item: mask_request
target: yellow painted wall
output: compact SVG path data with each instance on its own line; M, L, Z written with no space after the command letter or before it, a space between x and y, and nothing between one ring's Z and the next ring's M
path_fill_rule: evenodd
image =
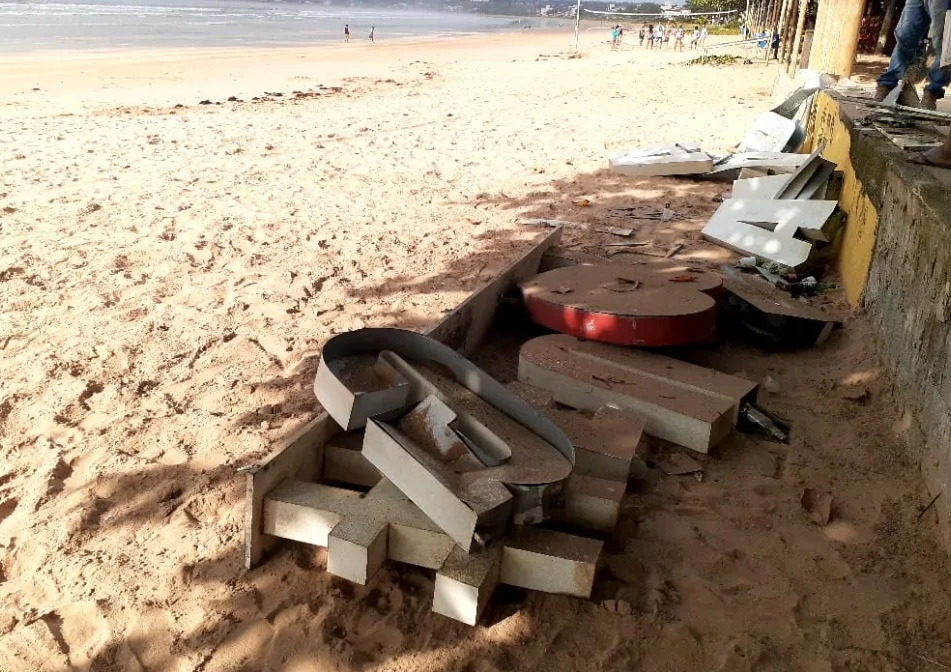
M821 156L836 164L837 169L843 173L844 181L839 204L847 215L845 229L838 261L838 266L847 299L852 306L858 306L867 277L872 257L878 221L878 214L856 175L850 159L851 140L848 129L840 119L838 103L827 94L820 92L815 98L808 125L810 151L814 151L823 140L827 144Z

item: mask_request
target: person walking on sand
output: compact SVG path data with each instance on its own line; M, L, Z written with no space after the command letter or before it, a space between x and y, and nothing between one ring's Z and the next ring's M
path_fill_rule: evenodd
M664 26L662 24L658 24L655 29L654 40L658 49L663 47L665 32Z
M699 41L698 43L700 47L705 47L708 35L708 30L706 26L702 26L700 33Z
M344 33L345 44L346 42L347 44L350 40L350 35L349 24L345 24Z
M675 30L675 44L674 48L676 52L677 51L684 52L684 30L682 26L678 25Z
M652 24L648 26L646 36L647 34L647 44L649 49L653 49L654 45L655 31L655 26Z
M368 38L371 43L375 43L375 26L371 26L371 29Z
M613 51L617 48L618 38L618 31L617 26L611 28L611 47Z
M921 109L936 110L937 101L944 97L946 89L951 82L951 72L942 69L940 65L942 57L942 38L947 8L947 0L907 0L895 29L896 44L887 69L876 80L875 100L880 102L894 89L898 86L918 54L923 40L930 34L935 53L934 61L927 75L928 82L921 99L920 105Z
M643 47L644 45L644 41L645 37L646 29L644 25L642 25L638 34L639 42L639 46Z
M699 26L695 26L692 33L691 44L691 49L694 50L698 49L698 45L700 34Z

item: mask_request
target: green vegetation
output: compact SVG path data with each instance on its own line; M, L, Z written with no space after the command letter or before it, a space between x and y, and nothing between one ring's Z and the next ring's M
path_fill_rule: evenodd
M746 0L688 0L686 6L691 10L695 12L737 11L741 12L746 9Z
M744 60L743 57L734 55L718 54L720 55L703 56L687 61L684 65L690 66L695 65L711 65L720 66L733 65Z

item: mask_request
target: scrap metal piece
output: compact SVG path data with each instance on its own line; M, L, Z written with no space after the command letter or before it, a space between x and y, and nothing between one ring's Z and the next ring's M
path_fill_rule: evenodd
M701 151L698 145L691 143L682 143L672 145L633 149L615 153L609 157L609 167L614 172L629 175L653 176L696 174L705 173L713 168L713 160L710 155Z
M364 329L336 336L325 343L315 383L315 393L333 419L344 428L369 427L365 441L375 440L374 446L364 443L364 455L386 476L402 488L415 503L436 520L439 508L447 505L448 499L430 500L426 488L410 488L401 477L400 470L407 467L410 456L436 480L456 484L462 476L454 476L434 457L421 457L409 439L387 421L395 421L428 396L434 396L454 413L453 425L446 425L472 452L482 468L467 472L464 477L471 488L477 483L492 491L494 482L507 485L514 498L507 510L495 491L484 511L468 505L458 488L447 487L459 504L476 512L475 522L467 515L453 518L452 530L445 530L466 549L471 545L472 534L484 516L492 519L491 529L497 528L495 512L503 510L517 525L544 521L553 498L561 489L576 459L572 444L554 424L454 350L424 335L395 328ZM540 441L542 448L504 440L448 397L402 358L433 364L450 373L460 388L486 404L499 419L513 422ZM385 389L366 392L349 388L340 361L367 355L378 356L375 368ZM393 442L403 447L404 456L393 454ZM520 453L533 449L527 458ZM455 524L466 518L465 525Z
M605 264L559 268L539 275L521 286L526 307L532 320L551 329L582 338L623 345L652 346L670 346L699 341L711 337L715 330L715 300L709 295L718 293L721 283L719 275L693 271L676 266L643 268ZM567 286L573 291L566 293L552 290Z
M755 400L758 385L754 382L645 351L618 347L589 341L581 341L565 335L551 335L532 339L520 349L518 378L521 382L551 391L556 402L593 412L605 405L644 416L646 433L704 453L708 452L732 431L738 421L740 405Z

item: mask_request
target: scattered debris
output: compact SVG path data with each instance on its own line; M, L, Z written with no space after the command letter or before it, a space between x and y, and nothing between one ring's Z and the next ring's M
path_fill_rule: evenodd
M734 55L721 54L715 55L704 55L685 62L684 65L689 66L705 65L722 66L734 65L743 61L743 57Z
M636 211L640 209L635 207L615 208L607 210L607 216L617 218L625 218L637 220L655 220L659 221L686 220L687 218L674 211L669 209L668 203L663 210L658 212L651 212L636 214Z
M833 494L823 492L810 488L805 488L801 500L801 504L804 510L808 512L812 520L818 525L823 526L827 525L831 518L833 507Z
M932 508L943 493L943 491L939 491L919 513L916 520L920 521L925 514Z
M683 244L678 243L669 249L665 255L664 254L665 258L671 258L684 248Z
M841 395L843 399L857 403L864 404L868 402L871 396L869 388L863 384L857 384L855 385L849 385L843 390Z
M623 237L627 237L634 234L634 228L604 227L596 227L595 231L606 233Z
M524 218L519 220L519 224L530 226L545 226L553 228L562 227L570 228L575 227L583 227L584 225L580 223L567 221L563 220L545 219Z
M611 600L603 600L600 605L609 612L616 613L623 615L631 615L633 611L631 604L624 600L613 599Z
M655 457L654 461L657 466L664 474L672 476L693 476L698 482L702 482L704 471L703 465L687 454L680 452L673 452L663 456Z
M789 444L789 425L775 416L757 407L751 402L747 402L740 409L740 417L742 421L739 426L742 430L757 433L780 443Z
M812 347L824 343L836 328L840 328L844 321L836 309L822 310L795 299L763 278L741 273L726 265L720 268L727 299L722 305L721 314L733 319L723 321L739 326L758 339L766 341L769 345L784 348Z

